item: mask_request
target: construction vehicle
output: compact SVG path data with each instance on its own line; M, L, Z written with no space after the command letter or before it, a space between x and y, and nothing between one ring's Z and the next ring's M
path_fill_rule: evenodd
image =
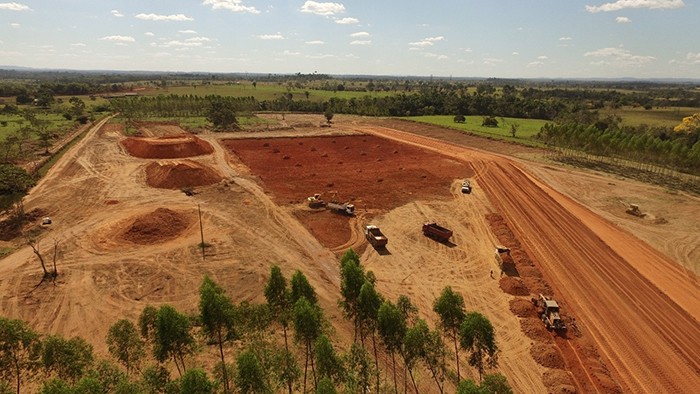
M447 242L453 234L452 230L443 227L434 222L428 222L423 224L422 229L424 235L432 238L438 241L443 242Z
M326 201L322 199L322 194L314 194L313 196L307 197L307 203L310 208L314 209L325 208L339 212L350 216L354 215L355 209L354 205L348 202L342 203L338 202L337 197L337 192L332 190L331 194L331 198L330 202L326 202Z
M509 248L502 245L497 245L496 247L495 254L494 252L495 259L498 264L499 268L503 273L504 269L504 266L505 262L503 257L507 255L506 260L507 260L512 263L513 262L512 258L509 258L510 254L510 250Z
M346 203L329 202L325 204L327 208L350 216L354 215L355 209L354 205L346 202Z
M464 194L470 194L472 190L469 180L464 180L461 187L461 192Z
M313 196L307 197L307 203L309 207L314 209L321 208L325 207L326 205L325 201L321 199L321 194L314 194Z
M52 224L52 219L49 217L44 217L42 220L41 225L48 225Z
M539 311L541 320L545 323L546 328L549 330L554 329L558 331L564 330L566 326L559 313L559 304L554 300L547 297L540 293L538 299L534 298L532 300L535 305L540 307Z
M384 235L378 227L374 225L366 225L365 228L365 236L369 243L373 246L377 248L382 248L386 246L388 242L388 238Z
M630 204L628 208L626 209L626 213L638 217L643 217L647 215L642 212L637 204Z

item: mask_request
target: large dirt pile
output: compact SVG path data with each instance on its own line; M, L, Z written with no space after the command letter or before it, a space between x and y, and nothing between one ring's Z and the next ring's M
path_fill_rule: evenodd
M163 242L175 238L188 228L189 224L189 220L178 212L165 208L159 208L152 212L141 216L133 220L121 234L121 238L126 241L138 244L147 245Z
M146 181L149 186L157 188L176 189L188 187L205 186L214 184L222 180L222 177L215 171L209 167L191 160L186 160L178 162L156 162L149 164L146 168Z
M562 369L566 368L564 361L556 346L552 344L536 343L531 346L530 352L534 360L539 364L549 368L558 369Z
M213 153L213 148L209 143L191 135L182 135L178 136L171 136L156 138L141 138L129 137L122 141L122 144L126 149L130 155L141 158L152 159L164 159L183 158L204 155Z

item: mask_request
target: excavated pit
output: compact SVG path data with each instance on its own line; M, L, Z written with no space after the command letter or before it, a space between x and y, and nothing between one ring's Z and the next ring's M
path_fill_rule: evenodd
M143 138L129 137L121 142L129 154L135 157L147 159L169 159L184 158L205 155L213 153L213 148L209 143L191 135L181 135L177 136L170 136L155 138Z
M167 189L178 189L190 187L205 186L215 184L221 181L222 177L213 169L202 164L191 160L182 160L184 161L162 162L154 162L148 165L145 170L146 176L146 183L151 187Z

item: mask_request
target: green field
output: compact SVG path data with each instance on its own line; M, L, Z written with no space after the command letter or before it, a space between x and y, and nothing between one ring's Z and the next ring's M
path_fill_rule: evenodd
M333 97L346 99L355 98L361 98L366 96L379 97L383 97L395 94L391 92L340 91L316 90L312 88L306 88L290 87L286 85L274 83L258 83L254 88L251 82L243 82L239 83L232 83L198 84L183 86L174 86L163 88L145 90L138 94L148 96L167 95L171 94L180 95L190 95L201 96L214 95L236 97L255 97L258 101L269 100L275 100L291 92L293 100L307 100L306 94L308 91L308 100L315 102L321 102L329 99Z
M499 123L499 127L486 127L481 125L484 116L466 116L466 121L463 123L454 123L454 116L448 115L405 117L403 119L436 125L472 133L483 136L516 142L528 145L541 145L541 143L531 138L538 133L543 125L548 122L547 120L530 119L508 118L496 117ZM514 138L511 133L511 125L519 125Z
M0 114L0 140L4 140L7 136L17 132L20 128L31 126L25 118L20 115L10 115ZM53 114L37 114L37 119L45 120L50 122L49 130L55 130L59 135L63 131L73 127L75 121L71 120L67 120L60 114L51 113Z
M648 110L641 107L623 107L618 109L610 109L600 110L600 115L616 115L622 117L622 125L633 126L637 126L644 124L651 126L673 127L681 123L682 119L695 113L700 113L700 108L694 107L658 107Z

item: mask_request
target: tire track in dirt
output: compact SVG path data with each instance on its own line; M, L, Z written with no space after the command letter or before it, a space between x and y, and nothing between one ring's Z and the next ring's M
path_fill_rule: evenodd
M606 357L615 374L629 392L698 392L700 388L700 344L696 341L700 336L700 327L697 320L697 287L686 277L672 275L676 270L675 264L642 242L611 225L572 201L566 201L554 191L534 180L509 160L455 145L383 128L364 128L367 132L434 149L451 156L474 161L473 166L482 187L494 205L501 211L529 254L540 268L545 278L562 297L563 305L569 308ZM668 269L672 273L665 276L657 275L657 271ZM680 290L668 278L676 279Z

